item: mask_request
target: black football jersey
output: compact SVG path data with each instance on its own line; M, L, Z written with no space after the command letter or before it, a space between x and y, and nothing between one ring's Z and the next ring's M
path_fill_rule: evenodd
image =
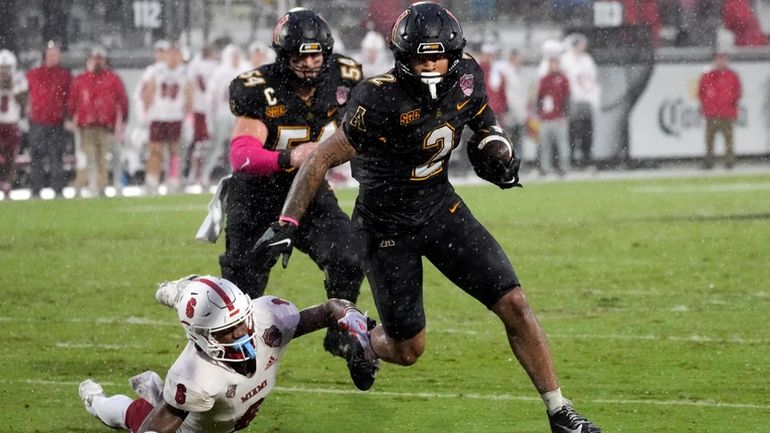
M345 111L343 127L348 139L358 154L352 162L353 176L361 184L355 210L370 224L374 224L387 233L420 226L439 210L452 205L446 202L454 196L447 172L451 152L458 146L463 128L466 124L474 130L496 123L494 114L487 104L483 71L473 57L465 55L458 66L457 83L435 102L429 99L427 87L418 96L414 91L400 85L395 76L390 73L366 79L354 89Z
M230 83L230 110L236 116L242 116L261 120L267 127L268 132L264 148L278 150L290 149L305 142L319 142L328 137L338 128L343 108L349 99L350 91L363 77L360 64L348 57L333 53L329 70L325 72L323 81L316 87L315 93L307 103L294 92L288 85L279 66L275 63L264 65L254 70L240 74ZM287 192L297 170L290 170L271 177L269 182Z

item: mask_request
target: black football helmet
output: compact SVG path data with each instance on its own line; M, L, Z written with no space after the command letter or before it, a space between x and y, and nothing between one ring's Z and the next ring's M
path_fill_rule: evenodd
M297 7L290 10L282 17L278 21L274 30L272 46L276 53L276 61L286 74L287 79L300 83L314 85L321 81L324 73L330 66L334 41L330 28L322 17L309 9ZM323 65L315 78L301 78L294 73L290 64L291 55L309 54L322 53L324 57Z
M403 83L409 86L418 86L423 91L427 85L432 99L437 99L439 95L443 95L456 84L458 66L466 43L460 23L451 12L441 5L429 2L418 2L409 7L397 18L391 33L390 48L394 55L396 76ZM415 74L410 65L410 59L420 55L447 55L449 62L448 72L443 75Z

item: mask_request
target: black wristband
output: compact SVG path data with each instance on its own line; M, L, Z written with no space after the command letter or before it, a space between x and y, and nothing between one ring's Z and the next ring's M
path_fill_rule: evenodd
M278 165L282 170L286 170L292 168L291 159L291 150L287 149L280 151L278 158Z

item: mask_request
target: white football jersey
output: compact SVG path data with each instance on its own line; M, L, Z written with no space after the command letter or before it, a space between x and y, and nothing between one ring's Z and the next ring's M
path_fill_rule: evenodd
M165 382L163 393L164 400L173 407L189 412L178 432L183 433L225 433L245 428L256 415L261 404L275 385L277 369L284 350L292 338L299 322L299 310L290 302L271 296L264 296L252 301L255 332L257 336L256 357L257 369L250 378L233 371L225 362L215 361L200 351L190 342L169 370Z
M207 113L206 93L208 81L213 75L219 64L216 60L197 57L188 65L188 78L192 84L193 88L193 111L196 113Z
M182 121L185 116L184 110L185 88L187 81L187 73L184 65L180 65L173 69L164 64L159 64L150 70L151 76L147 78L155 82L155 92L153 101L149 109L148 118L151 121L174 122Z
M17 124L21 117L21 107L16 98L17 95L28 91L28 84L25 76L20 73L14 73L12 79L11 88L7 89L0 89L0 124Z

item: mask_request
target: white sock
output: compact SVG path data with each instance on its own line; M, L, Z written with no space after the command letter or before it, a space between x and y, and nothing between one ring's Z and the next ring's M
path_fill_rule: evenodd
M560 388L555 388L557 389L541 394L541 398L542 398L547 408L548 413L552 415L560 410L565 404L565 400L562 395Z
M100 396L94 396L91 404L92 414L99 418L102 422L111 427L118 428L127 429L125 422L125 416L127 408L134 401L127 396L118 394L110 397Z

